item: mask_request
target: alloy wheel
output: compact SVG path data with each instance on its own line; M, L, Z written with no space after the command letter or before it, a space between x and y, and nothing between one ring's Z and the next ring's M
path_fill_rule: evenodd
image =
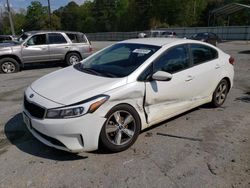
M1 67L2 71L5 73L11 73L15 72L16 68L14 64L11 62L4 62Z
M106 122L105 129L106 136L109 141L110 142L115 145L119 146L124 145L131 141L135 133L136 129L136 123L134 118L129 112L121 110L114 112L108 119Z
M69 61L71 65L74 65L80 62L79 56L78 58L76 55L72 55L71 57L70 55Z
M227 92L227 83L225 82L221 82L217 89L215 96L215 99L218 105L219 103L219 105L223 104L226 98Z

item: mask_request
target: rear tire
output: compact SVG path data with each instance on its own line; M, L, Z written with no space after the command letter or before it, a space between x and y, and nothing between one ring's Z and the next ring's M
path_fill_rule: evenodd
M223 79L223 81L222 79L216 88L213 94L213 96L211 104L214 107L220 107L225 102L229 89L229 84L227 80L225 79Z
M71 53L67 54L65 60L67 65L69 66L74 65L80 62L82 58L81 57L78 53L74 52L69 52Z
M0 60L0 73L3 73L8 74L18 72L20 70L20 66L18 62L15 59L11 58L4 58Z
M106 114L107 119L102 128L100 135L100 145L112 152L120 152L125 150L132 146L136 140L140 132L141 126L140 118L138 114L134 108L128 105L123 104L121 105L116 106L109 111L107 115Z

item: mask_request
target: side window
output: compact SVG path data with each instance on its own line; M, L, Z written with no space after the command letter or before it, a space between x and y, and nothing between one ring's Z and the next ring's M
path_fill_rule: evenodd
M214 49L208 46L203 45L199 44L191 44L191 51L193 58L193 64L195 65L215 59L218 57L218 54L217 50Z
M87 43L85 36L82 34L78 34L77 36L79 43Z
M34 45L43 45L47 44L46 39L46 34L38 34L40 35L35 35L30 38L27 42L27 45L31 46Z
M190 60L188 50L188 46L186 45L180 45L170 49L163 55L154 63L154 72L159 71L164 71L172 74L173 73L183 70L189 67L189 62Z
M67 43L66 39L64 38L62 34L58 33L49 33L49 44L62 44Z
M67 33L66 34L72 42L73 43L87 43L85 36L82 34Z
M76 34L68 33L65 34L68 36L72 43L78 43L77 36Z

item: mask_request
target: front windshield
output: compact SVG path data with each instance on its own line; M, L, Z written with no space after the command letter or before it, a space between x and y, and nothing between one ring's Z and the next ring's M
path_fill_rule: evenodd
M85 72L92 74L109 77L124 77L129 75L135 70L153 54L161 47L157 46L141 44L124 43L120 43L112 46L97 54L93 56L89 59L83 62L79 65L74 67L79 69Z

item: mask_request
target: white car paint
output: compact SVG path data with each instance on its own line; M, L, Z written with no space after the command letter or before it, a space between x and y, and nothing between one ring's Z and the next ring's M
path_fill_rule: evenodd
M58 103L66 105L72 104L80 101L94 96L98 94L104 93L108 91L126 84L127 78L119 78L117 79L97 76L80 72L76 70L71 65L71 67L60 70L47 75L38 80L31 84L31 88L40 95ZM54 90L56 86L56 91Z
M154 124L175 116L200 105L211 101L213 93L220 80L226 77L230 80L230 87L232 87L234 73L233 66L228 63L229 55L217 48L209 44L197 41L183 39L157 38L147 38L143 39L134 39L121 42L119 43L128 43L145 44L161 46L159 50L150 57L140 66L133 72L129 76L121 78L114 78L102 77L81 72L77 70L72 66L49 74L32 83L25 92L26 99L30 102L48 109L61 107L82 101L98 95L109 95L108 101L103 104L93 113L88 113L77 118L57 119L37 118L32 116L27 109L23 109L24 119L29 129L34 136L42 142L49 146L64 150L73 152L86 151L90 151L98 149L99 136L103 125L106 120L106 114L116 105L125 103L131 105L137 112L140 118L142 130ZM218 59L175 73L170 81L161 81L143 82L137 80L139 75L155 60L164 52L175 45L192 43L205 45L217 50L219 55ZM37 133L37 131L47 136L55 139L61 142L65 146L60 146L54 143ZM95 55L95 54L83 60L83 63ZM35 96L30 98L31 94Z

